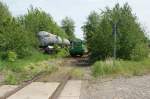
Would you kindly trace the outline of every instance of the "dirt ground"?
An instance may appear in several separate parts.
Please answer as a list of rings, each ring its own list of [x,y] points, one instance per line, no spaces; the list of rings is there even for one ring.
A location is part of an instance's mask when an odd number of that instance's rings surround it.
[[[150,75],[144,75],[146,76],[141,76],[128,78],[124,78],[122,77],[114,79],[108,80],[103,79],[99,80],[84,80],[82,84],[81,94],[80,99],[150,99]]]

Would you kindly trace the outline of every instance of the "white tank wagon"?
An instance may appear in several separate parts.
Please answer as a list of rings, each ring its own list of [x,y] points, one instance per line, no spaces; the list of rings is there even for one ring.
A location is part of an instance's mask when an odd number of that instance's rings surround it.
[[[62,38],[58,36],[57,37],[57,43],[61,45],[63,42]]]
[[[45,46],[57,44],[62,45],[68,45],[69,46],[70,45],[70,41],[67,39],[63,38],[63,39],[59,36],[53,34],[45,31],[40,31],[37,35],[39,39],[40,45],[41,46]]]
[[[37,34],[39,39],[40,45],[41,46],[48,46],[49,45],[56,44],[58,41],[56,37],[56,35],[43,31],[41,31]]]
[[[70,45],[70,41],[67,39],[63,39],[63,45],[69,46]]]

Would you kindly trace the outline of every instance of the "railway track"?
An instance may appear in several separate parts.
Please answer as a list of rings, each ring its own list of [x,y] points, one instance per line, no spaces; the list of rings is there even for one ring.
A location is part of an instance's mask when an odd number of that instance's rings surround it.
[[[18,91],[30,84],[38,79],[39,79],[39,78],[43,73],[42,72],[38,74],[30,80],[26,81],[23,83],[19,85],[19,86],[12,90],[5,93],[4,94],[3,96],[0,96],[0,99],[6,99],[10,96],[14,94]],[[3,86],[2,84],[1,86]]]
[[[10,91],[9,91],[2,96],[0,96],[0,99],[9,99],[10,96],[10,98],[10,99],[14,99],[16,98],[11,98],[11,95],[12,97],[14,95],[23,89],[29,86],[31,86],[29,85],[35,82],[49,83],[53,83],[57,81],[54,81],[56,80],[48,82],[42,81],[40,81],[41,78],[39,77],[43,77],[43,74],[39,74],[41,75],[38,75],[31,80],[28,81],[18,86],[14,89]],[[47,99],[58,99],[58,98],[64,87],[70,78],[70,76],[66,74],[67,75],[63,76],[64,77],[60,80],[59,80],[58,84],[59,82],[59,84],[55,90]],[[32,97],[31,99],[33,99]]]
[[[68,72],[64,71],[65,72],[61,72],[57,73],[57,72],[53,74],[49,74],[41,73],[39,74],[35,77],[28,81],[27,81],[20,85],[16,88],[10,91],[9,91],[2,96],[0,96],[0,99],[16,99],[14,98],[8,98],[14,96],[16,94],[27,87],[31,85],[32,83],[37,82],[50,83],[54,82],[58,82],[59,84],[53,93],[47,98],[45,99],[62,99],[60,98],[59,97],[67,82],[72,79],[70,75],[69,76]],[[67,66],[86,66],[88,65],[87,61],[87,57],[80,57],[70,58],[70,57],[63,60],[63,64],[65,64]],[[63,68],[65,68],[64,66]],[[24,99],[26,99],[25,97]],[[33,99],[32,97],[31,99]]]

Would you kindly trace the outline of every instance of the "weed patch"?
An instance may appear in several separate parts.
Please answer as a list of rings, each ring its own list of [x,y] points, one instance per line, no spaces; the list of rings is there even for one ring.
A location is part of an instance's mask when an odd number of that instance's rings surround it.
[[[73,68],[70,72],[71,77],[75,79],[79,79],[77,78],[81,79],[82,78],[84,74],[82,73],[84,73],[81,69],[75,68]]]
[[[115,75],[131,76],[136,76],[145,74],[150,72],[150,59],[146,59],[144,60],[136,62],[138,61],[128,61],[118,60],[114,63],[116,64],[114,66],[112,62],[108,63],[106,62],[108,61],[99,61],[95,63],[92,67],[92,72],[93,76],[97,77],[100,76],[114,75],[117,76]]]
[[[4,60],[0,62],[0,71],[5,75],[5,79],[4,83],[7,84],[19,84],[27,80],[29,80],[38,74],[42,72],[49,73],[51,73],[58,70],[57,66],[54,65],[56,64],[49,64],[49,61],[53,59],[48,55],[43,54],[38,52],[34,52],[34,55],[27,58],[22,59],[18,59],[14,61],[6,61]]]

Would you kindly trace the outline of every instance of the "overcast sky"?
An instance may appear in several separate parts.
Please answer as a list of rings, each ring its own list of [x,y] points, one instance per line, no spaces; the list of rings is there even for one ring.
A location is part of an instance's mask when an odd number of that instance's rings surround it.
[[[147,32],[150,31],[150,11],[149,13],[150,7],[150,1],[148,0],[0,0],[1,1],[2,1],[8,5],[9,9],[12,13],[15,16],[22,15],[26,13],[27,13],[27,8],[29,8],[31,4],[34,7],[38,7],[50,14],[59,25],[61,21],[65,16],[68,16],[72,18],[75,21],[76,29],[75,33],[77,37],[82,38],[83,38],[83,33],[81,29],[81,27],[84,23],[85,22],[87,17],[91,11],[95,10],[96,11],[101,11],[98,9],[103,9],[107,6],[112,7],[117,3],[120,3],[122,6],[127,1],[132,8],[133,9],[133,13],[135,13],[139,20],[143,25],[146,29]]]

